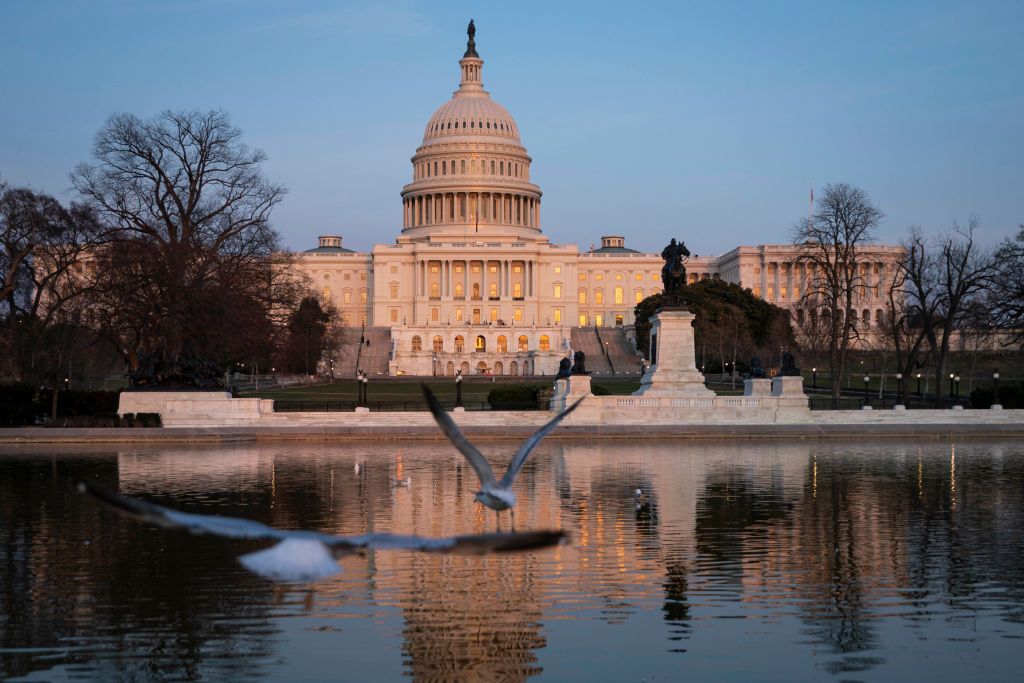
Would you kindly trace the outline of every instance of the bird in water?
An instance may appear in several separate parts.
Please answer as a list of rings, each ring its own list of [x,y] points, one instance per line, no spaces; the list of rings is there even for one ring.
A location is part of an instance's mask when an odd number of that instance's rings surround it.
[[[497,480],[490,464],[478,449],[468,441],[454,421],[439,403],[429,387],[424,384],[422,388],[427,404],[436,421],[450,441],[467,459],[480,479],[481,488],[474,496],[477,501],[496,512],[513,508],[516,502],[516,496],[511,488],[515,478],[531,452],[547,434],[551,432],[565,417],[578,407],[585,397],[578,400],[572,405],[557,415],[527,439],[514,455],[502,479]],[[512,520],[514,529],[514,511]]]
[[[408,535],[374,533],[357,536],[336,536],[309,530],[282,530],[249,519],[187,513],[98,488],[80,481],[78,487],[80,492],[89,494],[112,508],[137,520],[170,529],[184,529],[196,535],[208,534],[225,538],[275,541],[271,547],[239,556],[239,561],[245,568],[267,579],[290,582],[313,581],[336,574],[341,571],[336,559],[369,549],[382,550],[407,550],[436,553],[480,554],[531,550],[559,544],[567,537],[561,530],[546,530],[518,533],[496,533],[430,538]]]

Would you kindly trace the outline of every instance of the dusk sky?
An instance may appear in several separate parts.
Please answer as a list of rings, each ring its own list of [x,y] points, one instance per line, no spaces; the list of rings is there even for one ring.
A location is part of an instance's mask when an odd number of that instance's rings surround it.
[[[1024,223],[1024,2],[809,2],[633,3],[611,2],[289,2],[253,0],[89,1],[5,0],[0,3],[0,179],[73,199],[67,173],[91,156],[93,136],[112,112],[130,112],[147,118],[165,109],[225,109],[247,143],[267,152],[266,175],[290,190],[272,218],[287,248],[312,248],[319,233],[341,233],[347,247],[365,251],[375,243],[390,243],[401,230],[400,189],[411,179],[411,159],[431,113],[457,89],[467,21],[475,18],[485,86],[515,117],[533,162],[532,178],[543,190],[542,229],[556,243],[576,243],[584,250],[604,234],[623,234],[634,249],[660,250],[670,237],[682,237],[694,254],[721,254],[739,245],[788,242],[794,222],[807,214],[809,187],[843,181],[863,188],[886,214],[878,241],[898,242],[912,224],[935,234],[976,214],[982,224],[981,240],[993,245]]]

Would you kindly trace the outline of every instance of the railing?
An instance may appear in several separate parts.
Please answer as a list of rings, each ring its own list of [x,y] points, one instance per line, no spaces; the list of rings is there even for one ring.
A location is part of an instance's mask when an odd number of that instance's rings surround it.
[[[275,400],[274,409],[276,413],[305,412],[353,412],[357,406],[357,402],[353,400]],[[371,412],[421,412],[429,410],[423,401],[371,401],[366,404]],[[528,411],[541,409],[535,401],[503,405],[500,410]],[[486,402],[463,401],[463,407],[468,411],[481,411],[492,410],[491,406]],[[439,401],[446,410],[450,410],[456,406],[454,400]]]

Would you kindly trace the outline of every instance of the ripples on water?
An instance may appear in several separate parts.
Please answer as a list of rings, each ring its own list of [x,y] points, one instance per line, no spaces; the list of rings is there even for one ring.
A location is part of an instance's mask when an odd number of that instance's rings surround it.
[[[573,544],[532,554],[474,557],[379,552],[342,559],[342,574],[312,585],[274,585],[243,571],[234,558],[261,544],[205,538],[148,527],[105,511],[73,492],[79,478],[192,512],[250,517],[277,526],[349,534],[379,531],[440,535],[494,530],[496,516],[475,503],[476,475],[447,444],[266,445],[213,448],[7,448],[0,460],[0,675],[17,679],[190,680],[197,679],[394,680],[409,676],[424,680],[681,680],[1024,680],[1024,525],[1024,447],[1006,442],[947,444],[811,442],[649,443],[544,442],[517,480],[519,528],[565,528]],[[500,471],[517,444],[487,443]],[[409,488],[392,484],[411,475]]]

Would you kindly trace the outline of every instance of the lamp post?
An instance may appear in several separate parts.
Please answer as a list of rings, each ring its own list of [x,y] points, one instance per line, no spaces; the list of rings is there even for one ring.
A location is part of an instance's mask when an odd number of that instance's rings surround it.
[[[954,389],[953,385],[955,376],[954,373],[950,373],[949,378],[949,395],[951,400],[953,399],[953,395]]]
[[[462,389],[461,387],[462,383],[462,374],[461,369],[456,372],[455,377],[456,389],[455,408],[463,408]]]
[[[994,401],[991,407],[994,408],[1002,408],[999,399],[999,375],[998,371],[993,373],[994,389]]]
[[[362,379],[363,395],[363,401],[364,407],[368,408],[368,374],[364,372]]]
[[[955,399],[958,404],[960,400],[960,377],[958,374],[955,378]]]
[[[812,367],[812,388],[816,390],[816,379],[817,371],[816,367]]]
[[[903,389],[903,377],[902,373],[896,373],[897,387],[897,396],[895,405],[897,404],[902,405],[903,401],[902,395]]]
[[[920,397],[924,398],[921,390],[921,374],[919,371],[916,375],[917,383],[917,393]]]
[[[869,383],[870,379],[868,375],[863,376],[864,386],[864,406],[865,408],[869,406]]]
[[[363,403],[363,387],[362,385],[363,371],[359,368],[356,375],[357,397],[357,407],[362,407]]]

